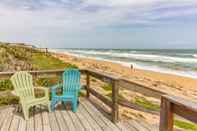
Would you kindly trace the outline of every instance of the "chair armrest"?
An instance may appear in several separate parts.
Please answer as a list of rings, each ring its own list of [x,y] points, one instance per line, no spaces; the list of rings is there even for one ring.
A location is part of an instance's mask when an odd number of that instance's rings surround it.
[[[56,93],[57,88],[59,88],[63,87],[63,84],[57,84],[51,87],[51,89],[52,96],[54,96],[56,95]]]
[[[52,90],[57,90],[55,89],[59,88],[63,87],[63,84],[57,84],[51,87]]]
[[[45,94],[45,95],[48,99],[49,95],[49,89],[45,87],[34,87],[35,89],[39,89],[44,90]]]

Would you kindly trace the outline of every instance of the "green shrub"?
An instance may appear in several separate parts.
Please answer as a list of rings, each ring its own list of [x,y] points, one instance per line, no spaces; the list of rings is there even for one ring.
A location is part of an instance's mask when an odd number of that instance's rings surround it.
[[[91,79],[92,82],[97,82],[97,80],[95,79]]]
[[[14,96],[7,96],[5,97],[0,97],[0,106],[6,105],[17,104],[18,104],[19,100],[19,98]]]
[[[153,103],[150,101],[149,101],[146,99],[142,97],[136,97],[134,101],[134,103],[143,107],[147,109],[153,110],[157,111],[160,110],[160,105]]]
[[[0,83],[0,91],[13,90],[13,88],[12,84],[10,80],[1,80]]]
[[[124,96],[123,96],[120,94],[119,93],[118,99],[121,100],[125,100]],[[111,99],[112,99],[112,93],[111,92],[106,95],[106,96]]]
[[[180,128],[184,129],[188,131],[197,131],[197,125],[190,122],[183,121],[179,120],[174,120],[175,127],[176,126]]]
[[[66,63],[62,61],[57,58],[56,58],[51,55],[45,55],[38,53],[37,54],[33,54],[31,62],[33,64],[34,68],[43,70],[58,69],[74,68],[76,68],[78,67],[72,64]]]
[[[112,91],[112,84],[105,84],[105,85],[101,87],[106,91]]]
[[[79,93],[79,97],[85,97],[86,95],[86,93],[81,91]]]
[[[39,86],[47,87],[51,87],[57,84],[61,81],[60,78],[56,77],[52,77],[54,78],[39,78],[36,80],[36,84]]]

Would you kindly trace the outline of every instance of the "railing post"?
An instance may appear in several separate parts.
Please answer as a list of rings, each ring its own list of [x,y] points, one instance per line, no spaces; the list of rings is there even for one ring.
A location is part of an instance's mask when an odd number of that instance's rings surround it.
[[[116,123],[117,122],[118,122],[119,113],[118,100],[119,89],[118,82],[117,80],[113,80],[112,83],[112,122]]]
[[[90,82],[90,76],[88,72],[86,72],[86,97],[89,98],[90,94],[89,95]]]
[[[162,96],[161,98],[161,102],[160,117],[160,131],[173,131],[173,114],[172,103],[168,101],[165,97]]]

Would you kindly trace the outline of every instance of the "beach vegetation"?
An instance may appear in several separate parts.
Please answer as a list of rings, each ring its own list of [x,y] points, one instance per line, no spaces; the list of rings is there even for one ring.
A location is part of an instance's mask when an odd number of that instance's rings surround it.
[[[59,69],[72,68],[77,68],[77,66],[69,63],[66,63],[56,58],[49,54],[47,55],[45,55],[41,53],[35,53],[37,54],[33,54],[32,59],[33,60],[31,60],[34,67],[35,68],[41,70]]]
[[[160,105],[154,103],[150,101],[143,97],[138,97],[140,96],[136,97],[135,98],[132,102],[134,102],[134,103],[143,107],[146,109],[157,111],[161,110],[160,109]]]
[[[18,104],[19,100],[19,98],[15,96],[8,96],[10,97],[6,96],[4,97],[0,97],[0,106],[8,105],[17,104]]]
[[[80,97],[85,97],[86,95],[86,93],[82,91],[80,91],[79,94]]]
[[[126,99],[123,95],[119,94],[118,97],[119,100],[126,100]],[[112,99],[112,92],[111,92],[106,95],[106,96],[111,99]]]
[[[13,87],[10,80],[1,80],[0,83],[0,91],[13,90]]]
[[[101,87],[106,91],[112,91],[112,84],[106,84]]]
[[[93,82],[97,82],[97,80],[93,78],[90,80]]]
[[[174,124],[176,127],[184,129],[188,131],[197,131],[197,124],[192,123],[187,121],[178,120],[174,120]]]

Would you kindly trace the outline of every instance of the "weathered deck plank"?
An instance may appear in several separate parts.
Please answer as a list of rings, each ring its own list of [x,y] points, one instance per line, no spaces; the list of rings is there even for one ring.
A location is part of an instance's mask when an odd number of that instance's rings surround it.
[[[49,118],[51,129],[53,131],[60,131],[60,128],[59,127],[54,113],[49,113]]]
[[[7,114],[4,120],[3,124],[1,128],[1,131],[8,131],[10,127],[13,117],[13,108],[9,108],[6,110]]]
[[[11,121],[10,129],[8,130],[13,131],[17,131],[19,126],[20,119],[18,115],[14,115],[13,118],[12,123]]]
[[[102,129],[90,115],[82,106],[79,106],[80,113],[81,112],[84,116],[85,118],[95,131],[102,131]]]
[[[102,130],[108,131],[112,131],[112,129],[108,126],[107,125],[98,115],[99,114],[95,113],[90,107],[89,108],[85,102],[81,102],[81,106],[82,104],[83,106],[89,113],[92,118],[94,118],[94,119],[97,123],[100,127],[101,125]]]
[[[27,130],[28,131],[34,131],[34,127],[35,129],[34,124],[34,117],[33,112],[31,112],[29,113],[33,115],[30,115],[30,117],[28,121],[27,122],[27,126],[26,124]],[[23,118],[23,114],[20,115],[22,115],[22,119]],[[23,120],[24,120],[25,119],[23,119]],[[21,124],[21,123],[20,122],[20,124]]]
[[[41,111],[43,124],[43,131],[51,131],[50,123],[49,118],[49,114],[47,110],[43,110],[45,111]]]
[[[74,125],[74,124],[67,111],[66,110],[62,110],[61,113],[65,121],[68,126],[69,131],[77,131],[77,130]]]
[[[126,122],[123,123],[123,129],[126,128],[127,129],[127,131],[140,131],[136,129],[135,127],[130,124],[130,123]],[[124,130],[123,130],[124,131]]]
[[[27,131],[26,127],[27,125],[27,121],[22,118],[24,117],[19,117],[20,121],[19,122],[18,131]]]
[[[41,125],[43,125],[41,115],[40,111],[41,113],[40,108],[39,106],[39,108],[35,108],[34,113],[34,118],[35,126],[35,130],[42,131],[43,130],[43,126]]]
[[[86,99],[82,99],[79,104],[78,111],[75,113],[71,112],[73,111],[68,111],[64,109],[58,109],[54,112],[49,113],[48,111],[41,107],[37,107],[36,109],[32,111],[29,120],[24,120],[22,113],[23,112],[18,112],[14,111],[16,107],[12,107],[12,106],[0,109],[0,126],[1,131],[79,131],[77,130],[84,131],[151,131],[152,127],[149,127],[149,125],[145,123],[133,120],[128,122],[120,122],[115,125],[107,118],[87,100]],[[153,130],[156,131],[158,130]]]
[[[5,108],[4,110],[2,109],[0,113],[0,128],[3,126],[4,120],[8,112],[4,112]]]
[[[94,130],[85,118],[82,114],[80,110],[76,113],[76,114],[79,119],[81,122],[86,131],[93,131]]]
[[[68,111],[69,114],[77,130],[84,131],[85,131],[85,129],[80,121],[77,117],[76,114],[72,113],[74,112]]]
[[[101,119],[105,122],[108,127],[110,127],[113,131],[117,131],[121,130],[117,127],[119,126],[117,126],[110,121],[110,120],[103,116],[103,114],[98,110],[89,102],[84,101],[88,107],[92,109],[97,115],[98,113],[98,115],[100,118]]]
[[[131,125],[136,129],[139,131],[149,131],[149,130],[134,120],[130,120],[132,121],[129,121],[130,125]]]
[[[55,112],[56,117],[60,130],[61,131],[68,131],[67,125],[64,123],[64,119],[60,113],[59,109],[58,111],[57,109]]]

